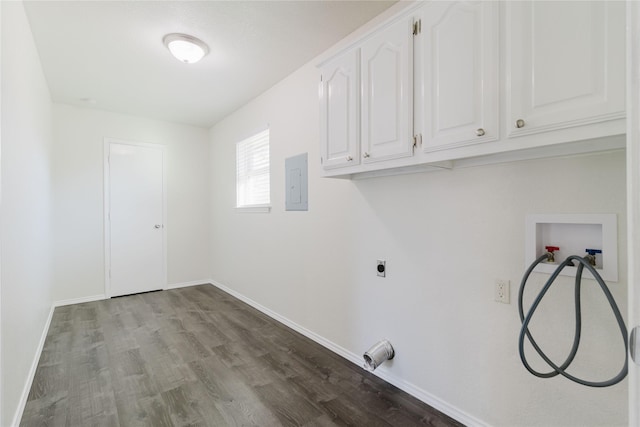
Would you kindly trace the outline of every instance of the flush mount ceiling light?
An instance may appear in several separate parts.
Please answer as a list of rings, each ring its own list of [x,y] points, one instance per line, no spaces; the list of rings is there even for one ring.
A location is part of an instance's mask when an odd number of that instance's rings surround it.
[[[164,36],[163,41],[164,45],[168,48],[172,55],[182,62],[191,64],[199,61],[207,54],[209,50],[207,45],[202,41],[192,36],[178,33],[171,33]]]

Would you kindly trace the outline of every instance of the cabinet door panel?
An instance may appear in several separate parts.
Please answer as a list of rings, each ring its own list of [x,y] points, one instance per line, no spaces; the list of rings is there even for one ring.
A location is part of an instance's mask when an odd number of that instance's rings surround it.
[[[509,76],[508,125],[510,136],[570,127],[624,117],[625,45],[624,14],[624,2],[586,1],[532,2],[507,2],[507,64]],[[519,119],[521,128],[514,126]]]
[[[498,4],[494,2],[466,2],[462,3],[434,2],[426,7],[422,16],[422,60],[424,96],[423,149],[427,152],[493,140],[498,136],[497,92],[498,72]]]
[[[364,163],[410,156],[413,154],[412,134],[413,70],[413,36],[411,30],[413,19],[409,20],[402,20],[378,32],[362,46],[362,80],[363,84],[362,107],[362,142]]]
[[[321,154],[324,168],[328,169],[359,164],[359,67],[359,50],[354,50],[344,54],[322,68],[321,99]]]

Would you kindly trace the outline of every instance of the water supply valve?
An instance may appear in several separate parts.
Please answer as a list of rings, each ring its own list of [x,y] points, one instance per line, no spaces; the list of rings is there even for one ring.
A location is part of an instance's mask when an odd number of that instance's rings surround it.
[[[556,246],[545,246],[545,248],[547,251],[547,262],[555,262],[555,259],[554,252],[560,250],[560,248]]]
[[[588,253],[587,254],[584,258],[593,266],[595,267],[596,265],[596,254],[600,253],[601,255],[602,251],[603,250],[595,249],[586,249],[584,250]]]

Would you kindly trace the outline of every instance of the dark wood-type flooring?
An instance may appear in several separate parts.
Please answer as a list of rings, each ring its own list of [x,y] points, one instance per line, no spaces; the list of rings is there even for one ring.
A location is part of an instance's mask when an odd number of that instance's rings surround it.
[[[461,425],[450,418],[240,301],[210,285],[203,285],[131,296],[56,308],[20,426],[321,426],[344,425],[366,426]]]

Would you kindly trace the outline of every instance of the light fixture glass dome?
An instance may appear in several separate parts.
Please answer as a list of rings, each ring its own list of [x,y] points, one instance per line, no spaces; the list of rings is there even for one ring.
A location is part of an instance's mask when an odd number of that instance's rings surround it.
[[[202,41],[192,36],[178,33],[173,33],[171,34],[167,34],[163,39],[164,45],[168,48],[172,55],[182,62],[191,64],[199,61],[207,54],[209,50],[207,45]]]

